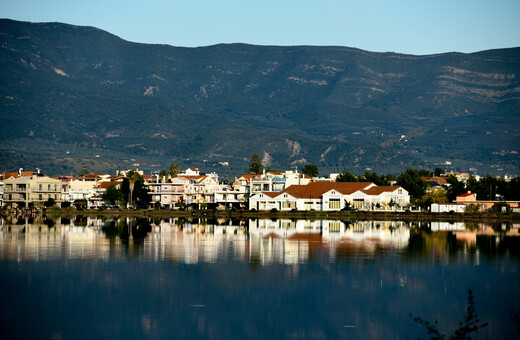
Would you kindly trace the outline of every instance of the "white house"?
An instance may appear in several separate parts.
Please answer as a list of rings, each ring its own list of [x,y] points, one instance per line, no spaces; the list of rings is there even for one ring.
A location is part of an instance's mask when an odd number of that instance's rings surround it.
[[[432,205],[431,203],[430,211],[433,212],[452,212],[450,211],[462,213],[465,212],[466,204],[462,203],[433,203]]]
[[[261,192],[252,196],[249,202],[249,209],[266,210],[276,209],[281,210],[290,210],[294,209],[301,210],[335,211],[350,207],[360,210],[390,210],[409,205],[410,200],[408,192],[403,188],[396,186],[384,186],[378,187],[374,183],[366,182],[354,182],[350,183],[334,182],[312,182],[306,185],[293,185],[280,192]]]

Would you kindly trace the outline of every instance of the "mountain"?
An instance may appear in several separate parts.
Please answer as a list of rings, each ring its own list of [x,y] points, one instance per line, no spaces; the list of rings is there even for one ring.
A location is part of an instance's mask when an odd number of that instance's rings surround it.
[[[84,166],[94,171],[111,171],[136,165],[147,171],[161,170],[174,162],[182,166],[199,166],[201,170],[237,175],[244,171],[252,154],[260,154],[265,164],[278,169],[301,167],[307,163],[316,164],[322,173],[343,171],[361,172],[368,168],[385,173],[401,173],[406,167],[470,170],[481,173],[516,174],[520,169],[520,48],[492,50],[469,54],[455,53],[421,56],[392,53],[374,53],[348,47],[278,46],[257,46],[241,44],[225,44],[196,48],[186,48],[128,42],[99,29],[55,23],[30,23],[1,19],[0,24],[0,165],[9,170],[21,166],[28,170],[38,167],[55,174],[78,173]]]

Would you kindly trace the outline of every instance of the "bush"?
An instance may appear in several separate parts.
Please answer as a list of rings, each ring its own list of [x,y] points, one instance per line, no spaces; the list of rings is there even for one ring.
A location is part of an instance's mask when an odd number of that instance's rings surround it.
[[[478,205],[474,204],[470,204],[465,207],[465,213],[477,213],[479,212],[479,208]]]
[[[503,202],[497,202],[492,206],[491,210],[494,212],[502,213],[503,211],[504,209],[505,211],[505,213],[509,213],[511,209],[509,205],[507,203]]]
[[[54,206],[56,202],[53,198],[49,197],[47,201],[43,203],[45,207],[52,207]]]

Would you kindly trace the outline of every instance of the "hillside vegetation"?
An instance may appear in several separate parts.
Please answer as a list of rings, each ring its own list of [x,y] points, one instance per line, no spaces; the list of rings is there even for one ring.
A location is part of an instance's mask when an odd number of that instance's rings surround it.
[[[249,158],[253,153],[261,154],[265,165],[280,169],[298,167],[311,163],[318,165],[321,173],[345,170],[361,173],[367,168],[385,173],[398,173],[407,167],[434,168],[434,164],[450,161],[456,170],[476,169],[481,173],[518,173],[520,168],[520,48],[485,51],[471,54],[453,53],[423,56],[368,52],[352,48],[299,46],[290,47],[231,44],[189,48],[131,43],[99,29],[54,23],[39,24],[0,19],[0,163],[8,170],[18,166],[44,168],[49,173],[78,173],[84,161],[91,170],[108,171],[138,163],[143,170],[158,170],[173,162],[183,166],[198,166],[207,171],[237,175],[246,169]]]

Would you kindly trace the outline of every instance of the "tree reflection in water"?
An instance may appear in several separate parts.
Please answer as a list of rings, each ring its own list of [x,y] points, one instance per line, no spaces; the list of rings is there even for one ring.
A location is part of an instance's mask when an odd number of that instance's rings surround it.
[[[470,334],[475,333],[480,329],[487,327],[488,323],[481,323],[476,312],[474,298],[471,289],[468,292],[468,301],[464,320],[460,322],[458,327],[448,339],[471,339]],[[414,317],[410,312],[410,317],[417,323],[425,327],[428,335],[431,335],[431,339],[446,339],[446,335],[440,332],[438,326],[438,320],[432,323],[419,317]]]

